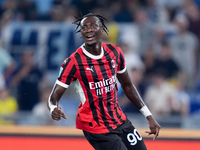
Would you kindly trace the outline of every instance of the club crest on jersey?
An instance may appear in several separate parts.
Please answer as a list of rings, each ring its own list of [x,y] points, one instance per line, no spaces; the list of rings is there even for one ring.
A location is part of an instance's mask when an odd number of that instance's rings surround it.
[[[111,65],[114,69],[116,66],[116,64],[114,59],[112,59],[111,61]]]

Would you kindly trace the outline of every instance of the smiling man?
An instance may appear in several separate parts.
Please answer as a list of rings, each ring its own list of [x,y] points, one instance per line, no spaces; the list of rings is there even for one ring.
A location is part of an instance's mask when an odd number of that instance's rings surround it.
[[[79,95],[81,103],[77,112],[76,121],[76,128],[83,130],[84,135],[91,145],[97,150],[146,150],[146,147],[142,138],[138,132],[123,112],[118,104],[117,91],[117,79],[118,79],[126,95],[144,115],[148,120],[150,131],[145,132],[149,134],[154,134],[154,139],[158,136],[160,128],[159,124],[154,120],[151,113],[139,95],[135,87],[131,82],[126,68],[124,55],[121,49],[115,45],[102,43],[101,38],[104,30],[107,34],[108,30],[104,23],[105,19],[101,16],[90,13],[76,20],[75,23],[77,26],[76,31],[80,26],[80,30],[76,32],[80,32],[85,43],[80,47],[68,58],[62,64],[59,76],[56,82],[48,101],[48,107],[54,120],[60,120],[61,118],[67,118],[62,109],[58,107],[58,103],[61,97],[70,84],[73,83],[77,93]]]

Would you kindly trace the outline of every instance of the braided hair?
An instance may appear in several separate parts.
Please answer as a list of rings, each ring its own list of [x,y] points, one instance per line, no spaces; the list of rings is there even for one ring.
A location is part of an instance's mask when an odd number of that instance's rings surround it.
[[[79,26],[80,27],[82,19],[86,18],[87,17],[93,16],[98,18],[100,21],[103,27],[103,31],[104,30],[106,34],[108,34],[108,30],[109,31],[106,25],[105,26],[105,21],[109,21],[107,19],[100,15],[98,15],[91,13],[89,13],[83,16],[78,18],[79,17],[74,17],[77,19],[72,23],[74,24],[78,25],[77,26],[75,30],[76,34],[77,33],[81,31],[81,29],[78,30]]]

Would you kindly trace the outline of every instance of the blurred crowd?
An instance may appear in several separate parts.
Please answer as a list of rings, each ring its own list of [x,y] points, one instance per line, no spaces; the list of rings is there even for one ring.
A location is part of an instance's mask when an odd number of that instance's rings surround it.
[[[129,73],[133,83],[136,87],[144,100],[158,121],[164,117],[175,115],[181,117],[191,116],[196,113],[200,115],[200,98],[195,99],[199,93],[200,89],[200,2],[197,0],[98,0],[5,0],[0,0],[0,32],[11,22],[29,22],[33,21],[42,22],[65,22],[72,23],[76,18],[90,12],[101,15],[108,20],[107,25],[110,33],[104,37],[104,42],[107,42],[118,45],[124,52]],[[16,114],[20,112],[28,111],[44,125],[50,125],[55,124],[50,118],[46,105],[48,96],[53,85],[49,84],[48,77],[45,71],[38,68],[35,62],[35,58],[34,51],[29,47],[25,47],[20,57],[21,63],[17,62],[12,56],[4,47],[3,43],[0,43],[0,124],[18,124]],[[127,99],[119,85],[119,102],[125,112],[138,113],[138,111]],[[124,24],[130,24],[130,28],[123,27]]]

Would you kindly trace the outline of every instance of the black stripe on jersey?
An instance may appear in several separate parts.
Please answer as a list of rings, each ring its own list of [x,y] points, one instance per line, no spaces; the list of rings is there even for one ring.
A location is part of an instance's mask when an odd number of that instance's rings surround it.
[[[115,47],[114,47],[110,44],[106,44],[109,49],[113,52],[116,57],[118,58],[118,54],[119,55]],[[120,53],[120,60],[122,60],[120,70],[124,69],[121,67],[124,67],[124,61],[121,57],[123,57]],[[124,120],[120,118],[122,117],[119,115],[117,108],[116,111],[117,118],[119,118],[121,122],[124,122]],[[117,94],[115,91],[115,106],[116,104]],[[117,65],[119,63],[117,58],[116,60]],[[118,107],[119,107],[119,106],[117,103]],[[119,110],[121,110],[120,108]]]
[[[69,74],[70,76],[74,76],[74,74],[75,74],[77,70],[75,66],[75,64],[74,64]],[[71,78],[67,78],[66,83],[67,84],[69,85],[71,80],[73,80]]]
[[[112,66],[110,62],[111,61],[111,58],[110,55],[104,50],[105,51],[105,56],[107,61],[109,61],[109,67],[112,68]],[[117,122],[114,117],[114,119],[113,112],[112,111],[109,111],[109,114],[112,117],[112,120],[116,126],[117,125]],[[115,96],[115,90],[114,90],[114,106],[116,104],[116,96]],[[112,75],[115,75],[115,69],[110,69],[111,70]],[[107,96],[110,97],[111,93],[108,93],[108,95]],[[107,105],[110,106],[110,105]],[[109,103],[108,104],[109,104]],[[111,108],[110,108],[111,109]],[[118,117],[118,116],[117,116]]]
[[[125,68],[124,63],[124,59],[122,54],[120,52],[120,59],[121,63],[120,70],[123,70]]]
[[[116,49],[117,48],[114,48],[111,44],[107,44],[107,47],[113,51],[114,55],[118,58],[118,54],[119,55]],[[124,60],[122,55],[120,52],[120,59],[121,63],[120,70],[123,70],[125,66],[124,65]],[[118,59],[116,59],[116,63],[118,64]]]
[[[105,53],[104,53],[107,60],[108,61],[112,60],[111,59],[110,55],[105,51]],[[116,98],[117,100],[116,94],[117,96],[116,90],[114,90],[114,106],[116,106]],[[120,121],[123,122],[123,119],[122,121],[121,117],[117,111],[117,109],[115,109],[117,117],[118,118],[120,118]],[[115,74],[115,70],[113,70],[112,73],[113,76]],[[109,67],[112,68],[111,62],[110,64],[109,62]],[[114,119],[113,114],[112,112],[112,115],[109,113]],[[116,123],[116,120],[115,121]],[[115,123],[115,125],[116,125],[116,124]]]
[[[105,51],[104,56],[105,56],[107,61],[109,61],[109,67],[112,68],[112,66],[110,62],[112,59],[106,50],[104,48],[104,53]],[[113,76],[114,74],[115,76],[115,69],[110,69]]]
[[[94,106],[92,93],[89,91],[90,90],[87,90],[88,100],[89,98],[90,108],[92,112],[93,116],[93,117],[97,124],[100,125],[99,122],[97,114],[96,107]],[[75,57],[79,66],[79,70],[85,70],[82,62],[81,56],[77,53],[76,52]],[[84,72],[86,71],[82,71],[81,74],[80,72],[81,78],[85,78],[87,80],[83,80],[84,84],[85,85],[87,89],[90,89],[89,86],[86,73]]]
[[[109,123],[106,118],[105,116],[104,118],[105,114],[105,113],[102,101],[103,101],[103,99],[102,95],[97,96],[99,97],[99,106],[101,111],[102,117],[102,121],[103,119],[104,124],[110,132],[112,129],[111,125],[110,127],[109,124]],[[89,64],[92,64],[92,59],[90,57],[86,56],[87,60],[88,65]],[[97,72],[94,66],[93,68],[94,74],[93,72],[94,76],[97,76]],[[93,81],[95,82],[99,82],[99,79],[98,78],[94,78],[93,76]]]
[[[116,49],[117,48],[115,48],[110,44],[106,44],[109,49],[112,50],[113,54],[114,52],[115,57],[119,58],[118,57],[118,53]],[[118,64],[118,59],[116,59],[116,63]]]

